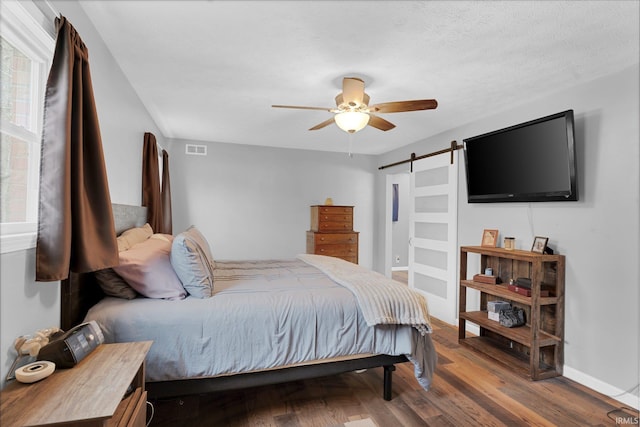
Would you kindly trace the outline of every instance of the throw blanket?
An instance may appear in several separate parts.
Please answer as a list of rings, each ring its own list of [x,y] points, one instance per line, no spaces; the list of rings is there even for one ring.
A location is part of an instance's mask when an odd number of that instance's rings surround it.
[[[381,274],[341,259],[322,255],[300,254],[297,258],[319,269],[337,283],[347,288],[355,295],[366,322],[370,326],[382,324],[394,324],[411,325],[423,335],[431,332],[431,328],[427,305],[426,298],[418,292],[388,278]]]

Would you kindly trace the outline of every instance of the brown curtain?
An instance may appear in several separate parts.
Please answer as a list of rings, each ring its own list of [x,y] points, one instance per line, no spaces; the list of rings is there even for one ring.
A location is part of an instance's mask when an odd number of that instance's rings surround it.
[[[142,180],[142,206],[147,206],[147,221],[150,225],[155,233],[159,233],[163,227],[162,206],[158,157],[156,138],[152,133],[147,132],[144,134],[143,155],[143,163],[142,167],[143,171]]]
[[[172,218],[171,195],[170,183],[169,164],[169,156],[165,149],[163,152],[163,165],[162,188],[162,199],[163,221],[163,228],[162,232],[166,234],[172,234]]]
[[[158,150],[155,136],[151,133],[147,132],[144,136],[143,157],[142,194],[142,205],[147,207],[147,220],[155,233],[159,233],[172,234],[172,224],[171,201],[169,171],[169,160],[168,155],[163,149],[163,166],[162,191],[160,183],[159,161]]]
[[[41,154],[38,232],[36,251],[36,281],[55,281],[67,278],[70,272],[84,272],[107,268],[118,264],[118,255],[112,211],[98,119],[93,93],[88,60],[88,51],[77,32],[64,16],[56,19],[57,37],[54,55],[45,93],[44,120]]]

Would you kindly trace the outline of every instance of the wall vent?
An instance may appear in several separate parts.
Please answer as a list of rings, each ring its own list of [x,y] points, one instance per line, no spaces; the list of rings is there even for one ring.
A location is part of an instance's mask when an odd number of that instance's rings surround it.
[[[204,145],[186,144],[185,153],[189,155],[199,155],[206,156],[207,154],[207,147],[208,146]]]

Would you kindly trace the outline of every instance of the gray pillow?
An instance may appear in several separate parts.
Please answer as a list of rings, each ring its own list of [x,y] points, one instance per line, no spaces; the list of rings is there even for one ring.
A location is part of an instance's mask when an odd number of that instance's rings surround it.
[[[192,226],[174,238],[172,245],[170,259],[174,270],[180,279],[185,290],[191,295],[197,298],[208,298],[212,296],[214,284],[214,273],[215,265],[208,242],[196,227]]]
[[[126,299],[133,299],[137,297],[137,292],[121,277],[111,268],[104,269],[94,272],[94,275],[101,288],[106,295]]]

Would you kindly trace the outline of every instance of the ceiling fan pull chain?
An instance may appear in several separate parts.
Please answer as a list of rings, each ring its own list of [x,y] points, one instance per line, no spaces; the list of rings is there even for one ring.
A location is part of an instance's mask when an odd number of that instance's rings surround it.
[[[353,157],[352,150],[352,146],[354,133],[349,133],[348,136],[349,140],[348,145],[348,155],[351,159]]]

